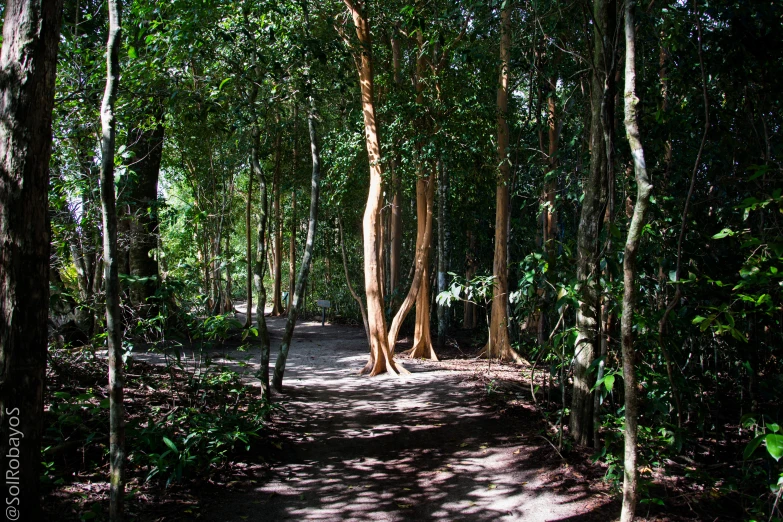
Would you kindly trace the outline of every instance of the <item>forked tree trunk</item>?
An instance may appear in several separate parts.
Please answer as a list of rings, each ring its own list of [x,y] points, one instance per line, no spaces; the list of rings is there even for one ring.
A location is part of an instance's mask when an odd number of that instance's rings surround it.
[[[110,464],[110,519],[114,522],[122,520],[123,516],[125,450],[124,445],[123,370],[121,334],[122,326],[119,305],[120,290],[118,271],[117,224],[114,178],[114,164],[116,129],[115,103],[118,89],[119,75],[119,50],[121,43],[121,5],[119,0],[108,0],[109,16],[109,34],[107,44],[107,79],[101,109],[101,120],[102,124],[100,189],[103,217],[103,241],[108,361],[109,370]]]
[[[320,185],[320,150],[316,126],[316,112],[314,100],[311,95],[309,102],[308,123],[312,161],[311,190],[311,196],[308,228],[303,258],[297,280],[295,292],[292,299],[292,305],[286,323],[286,328],[281,343],[275,366],[272,386],[280,393],[282,390],[282,385],[286,362],[299,310],[299,305],[306,287],[312,259],[317,225]]]
[[[636,259],[652,188],[647,172],[638,124],[637,106],[639,101],[635,89],[636,70],[635,65],[635,0],[626,0],[625,9],[625,42],[626,46],[625,71],[625,127],[633,159],[637,188],[637,198],[632,219],[629,226],[624,255],[624,289],[621,326],[624,391],[625,396],[624,477],[621,522],[633,522],[638,497],[637,484],[637,431],[638,419],[637,388],[635,370],[635,355],[633,335],[633,319],[635,304],[636,282]]]
[[[496,193],[496,214],[493,270],[494,280],[489,337],[488,342],[483,351],[487,357],[518,361],[521,357],[511,348],[508,330],[508,299],[509,295],[507,248],[509,232],[509,204],[510,160],[508,156],[509,132],[506,117],[508,107],[509,69],[511,41],[511,1],[504,2],[501,12],[500,45],[500,58],[501,64],[497,97],[497,128],[498,144],[497,149],[498,173]]]
[[[417,181],[417,239],[412,282],[408,293],[395,316],[392,322],[388,338],[390,346],[395,345],[402,324],[414,303],[418,303],[418,297],[425,275],[425,266],[429,260],[428,246],[431,242],[432,232],[432,205],[434,197],[434,181],[430,178],[419,177]]]
[[[383,302],[381,298],[378,261],[380,214],[382,203],[382,190],[383,178],[380,143],[376,121],[374,99],[372,45],[369,22],[365,10],[366,4],[357,0],[344,0],[354,22],[360,46],[360,57],[356,60],[361,89],[366,142],[370,171],[370,179],[367,203],[363,220],[365,288],[371,344],[370,359],[366,368],[372,376],[388,371],[396,374],[408,372],[395,363],[387,334]]]
[[[610,35],[614,35],[615,0],[593,0],[595,24],[593,34],[594,45],[591,85],[591,160],[589,177],[585,181],[584,194],[577,239],[577,278],[579,289],[579,305],[576,316],[577,336],[575,347],[573,390],[569,426],[571,435],[579,446],[588,446],[593,438],[593,397],[591,391],[596,378],[589,370],[600,344],[600,244],[598,240],[604,217],[604,203],[606,199],[607,173],[606,134],[612,132],[607,115],[613,115],[614,85],[614,75],[609,64],[613,62],[613,47]]]
[[[43,391],[46,363],[49,303],[49,275],[50,233],[48,207],[49,163],[52,139],[52,112],[62,7],[62,0],[8,0],[5,4],[2,50],[0,57],[0,401],[0,469],[4,482],[6,517],[16,520],[38,520],[41,516],[40,478],[41,440],[43,425]],[[16,496],[10,496],[12,485],[18,488]]]

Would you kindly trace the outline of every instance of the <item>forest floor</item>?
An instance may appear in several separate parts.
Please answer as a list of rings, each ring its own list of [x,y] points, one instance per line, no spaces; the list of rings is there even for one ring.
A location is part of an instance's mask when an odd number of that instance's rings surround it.
[[[286,410],[272,423],[280,449],[275,462],[249,463],[241,470],[245,480],[235,480],[234,488],[205,490],[196,509],[200,520],[215,521],[273,520],[463,520],[586,521],[611,519],[617,508],[600,479],[602,472],[584,462],[582,466],[566,463],[540,433],[546,428],[532,411],[525,415],[503,413],[486,398],[487,362],[473,359],[453,359],[438,363],[403,359],[399,362],[412,373],[402,378],[388,375],[370,378],[357,375],[367,358],[366,340],[362,328],[303,321],[297,325],[284,378],[284,393],[274,396]],[[274,359],[285,324],[285,318],[268,318]],[[230,350],[214,362],[229,365],[248,355]],[[520,373],[518,368],[495,364],[489,371]],[[244,370],[252,374],[259,362],[255,353]],[[154,355],[135,354],[137,359],[154,362]]]
[[[137,471],[127,487],[137,492],[128,507],[131,520],[153,521],[196,520],[227,522],[281,520],[313,521],[364,520],[576,521],[591,522],[617,520],[620,506],[604,478],[605,466],[590,462],[591,451],[570,450],[564,459],[553,443],[552,428],[532,405],[529,387],[530,368],[475,359],[465,339],[451,343],[441,355],[442,362],[412,360],[398,355],[398,362],[412,373],[403,377],[384,375],[372,378],[358,375],[368,356],[364,331],[359,327],[301,320],[297,325],[286,368],[283,393],[273,397],[285,410],[273,413],[257,453],[244,453],[211,475],[197,476],[165,488],[146,485]],[[76,470],[66,484],[50,492],[44,509],[64,520],[88,520],[88,510],[106,502],[105,469]],[[167,399],[162,388],[153,392],[149,385],[168,379],[161,353],[133,351],[133,372],[142,374],[136,391],[130,381],[126,404],[132,417]],[[235,370],[251,386],[260,387],[255,375],[260,355],[255,347],[243,352],[237,340],[211,352],[212,363]],[[649,515],[649,505],[640,506],[640,520],[659,521],[701,520],[687,502],[677,510],[681,516]],[[274,365],[286,319],[268,317]],[[401,339],[397,352],[407,349],[411,339]],[[85,462],[84,451],[71,457]],[[100,368],[91,379],[102,379]],[[81,376],[82,387],[90,384]],[[688,497],[674,488],[679,497]]]

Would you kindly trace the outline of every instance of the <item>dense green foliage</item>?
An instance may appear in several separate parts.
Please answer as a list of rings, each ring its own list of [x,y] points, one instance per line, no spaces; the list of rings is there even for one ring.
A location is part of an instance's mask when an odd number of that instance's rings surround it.
[[[697,459],[705,444],[721,463],[746,459],[722,474],[698,477],[724,495],[739,489],[747,517],[781,516],[772,506],[780,492],[783,313],[783,179],[781,130],[783,110],[783,3],[719,0],[712,2],[652,2],[639,7],[637,57],[640,126],[654,191],[638,262],[640,272],[635,330],[639,389],[641,458],[646,469],[665,467],[667,458],[682,455]],[[244,280],[256,257],[245,257],[247,197],[252,198],[252,234],[260,217],[257,188],[250,189],[251,129],[256,121],[261,131],[261,162],[269,186],[281,194],[280,216],[269,213],[271,233],[282,232],[283,291],[288,291],[288,244],[294,229],[297,261],[304,247],[310,163],[305,117],[309,90],[317,101],[323,144],[322,208],[304,312],[319,315],[316,299],[332,300],[331,319],[362,323],[343,276],[337,219],[343,219],[351,280],[362,289],[361,222],[368,179],[359,86],[354,68],[352,23],[341,2],[177,0],[157,3],[126,0],[118,118],[117,193],[121,217],[133,215],[138,135],[164,125],[157,201],[139,210],[158,219],[157,247],[148,253],[160,264],[153,314],[125,299],[125,346],[169,350],[235,335],[225,318],[244,297]],[[498,63],[498,2],[391,2],[371,2],[378,115],[386,164],[394,158],[402,186],[402,287],[388,288],[388,247],[385,251],[387,316],[390,320],[409,286],[415,246],[416,162],[444,162],[450,189],[438,204],[449,208],[450,249],[444,252],[454,286],[432,306],[448,302],[451,332],[460,328],[466,294],[484,308],[492,266],[496,161],[495,110]],[[586,2],[514,1],[509,121],[511,136],[510,334],[517,351],[548,377],[535,385],[541,413],[559,427],[554,439],[568,445],[563,429],[575,339],[575,315],[580,296],[575,267],[580,212],[590,151],[591,6]],[[99,114],[107,20],[103,3],[92,0],[67,1],[58,68],[51,183],[53,319],[67,343],[100,345],[103,319],[100,260],[101,231],[98,198]],[[622,479],[616,464],[622,452],[623,405],[619,331],[623,245],[636,193],[630,154],[623,130],[621,92],[614,99],[614,162],[600,238],[602,311],[598,311],[608,352],[593,364],[603,372],[594,389],[600,396],[598,457],[609,463],[609,477]],[[171,482],[188,469],[218,462],[262,428],[262,412],[233,410],[225,403],[217,424],[187,408],[128,433],[132,463],[149,468],[149,477]],[[67,395],[52,416],[53,445],[65,440],[73,411],[95,410],[95,394]],[[199,376],[200,386],[238,396],[247,392],[232,377],[221,383],[219,374]],[[423,104],[417,102],[412,80],[419,51],[429,58]],[[556,236],[545,243],[542,215],[556,215]],[[391,38],[401,41],[400,81],[395,80]],[[614,35],[615,69],[621,71],[622,39]],[[485,342],[486,320],[482,308],[475,337]],[[126,250],[136,239],[130,226],[119,237]],[[148,283],[125,270],[124,287]],[[547,185],[556,187],[553,205],[544,195]],[[553,156],[550,126],[558,131]],[[388,179],[386,220],[393,189]],[[772,496],[760,493],[772,483]]]

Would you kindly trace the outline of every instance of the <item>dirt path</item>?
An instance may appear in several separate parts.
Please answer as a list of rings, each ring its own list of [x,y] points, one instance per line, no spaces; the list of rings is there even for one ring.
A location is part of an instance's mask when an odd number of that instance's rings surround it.
[[[288,411],[274,423],[290,442],[283,445],[281,461],[269,466],[252,466],[248,471],[254,485],[249,490],[222,492],[218,498],[203,500],[200,521],[343,520],[469,520],[480,521],[511,520],[538,521],[571,520],[608,520],[597,516],[608,497],[589,491],[590,482],[563,463],[555,451],[534,433],[529,420],[499,415],[483,399],[483,391],[468,379],[469,371],[444,370],[442,364],[403,360],[403,365],[413,373],[405,378],[386,376],[369,378],[356,375],[368,357],[364,332],[358,328],[303,322],[298,325],[288,361],[283,394],[275,396]],[[285,318],[270,318],[273,357],[278,349]],[[257,353],[250,362],[257,368]]]

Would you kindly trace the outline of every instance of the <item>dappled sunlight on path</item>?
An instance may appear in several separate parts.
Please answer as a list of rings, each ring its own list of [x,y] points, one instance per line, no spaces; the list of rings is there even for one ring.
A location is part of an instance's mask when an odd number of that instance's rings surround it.
[[[481,391],[461,372],[444,370],[436,363],[402,360],[411,375],[402,378],[386,375],[370,378],[356,374],[367,360],[365,334],[358,328],[303,322],[298,325],[288,361],[283,394],[275,397],[287,410],[275,422],[288,441],[283,445],[281,461],[269,466],[254,466],[255,485],[251,490],[227,492],[203,507],[201,521],[284,520],[333,521],[342,520],[523,520],[527,521],[570,520],[597,507],[587,483],[563,476],[559,455],[508,417],[498,416],[482,399]],[[248,380],[257,367],[258,352],[245,352],[230,351],[215,357],[218,364],[236,365],[238,359],[249,356]],[[268,318],[272,339],[273,363],[286,318]]]

